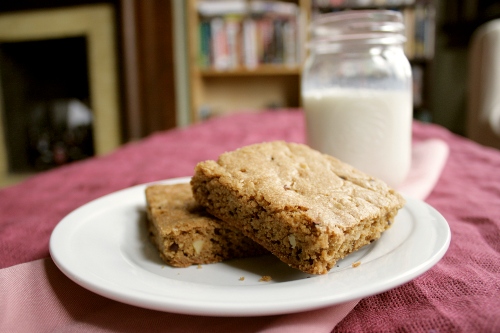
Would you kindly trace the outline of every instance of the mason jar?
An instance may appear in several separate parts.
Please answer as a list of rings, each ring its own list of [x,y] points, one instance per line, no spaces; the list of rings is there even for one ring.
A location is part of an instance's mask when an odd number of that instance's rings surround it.
[[[355,10],[319,15],[311,22],[310,29],[311,36],[302,76],[301,88],[302,102],[305,114],[307,143],[313,148],[333,156],[375,177],[382,179],[392,187],[396,187],[404,181],[409,171],[411,162],[412,89],[411,67],[403,48],[405,40],[403,19],[400,12],[387,10]]]

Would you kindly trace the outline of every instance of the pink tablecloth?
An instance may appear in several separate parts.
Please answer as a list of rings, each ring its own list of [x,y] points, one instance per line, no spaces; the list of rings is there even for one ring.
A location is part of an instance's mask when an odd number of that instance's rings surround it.
[[[48,243],[51,231],[64,216],[84,203],[111,192],[145,182],[190,175],[196,163],[201,160],[215,158],[221,153],[247,144],[277,139],[304,142],[304,127],[302,114],[296,110],[257,114],[243,114],[217,119],[187,128],[158,133],[138,142],[128,144],[108,156],[92,159],[38,175],[18,185],[0,191],[0,293],[0,328],[12,328],[12,317],[19,321],[19,331],[43,330],[48,331],[186,331],[203,328],[207,331],[221,332],[236,328],[242,331],[281,331],[326,332],[332,330],[336,332],[395,331],[427,332],[431,331],[494,332],[500,329],[500,151],[486,148],[452,134],[438,126],[415,123],[413,129],[415,142],[431,139],[440,139],[450,147],[449,157],[436,186],[426,201],[442,213],[449,223],[452,231],[452,240],[448,253],[434,268],[416,279],[396,289],[349,304],[332,313],[331,308],[290,316],[276,316],[261,318],[217,318],[177,315],[136,308],[100,297],[76,285],[60,273],[49,258]],[[24,294],[22,314],[16,306],[5,304],[13,294],[9,290],[44,293]],[[46,321],[38,327],[34,316]],[[17,284],[11,277],[19,274]],[[337,318],[344,318],[336,327]],[[61,321],[72,326],[60,326]],[[422,193],[430,189],[421,188]]]

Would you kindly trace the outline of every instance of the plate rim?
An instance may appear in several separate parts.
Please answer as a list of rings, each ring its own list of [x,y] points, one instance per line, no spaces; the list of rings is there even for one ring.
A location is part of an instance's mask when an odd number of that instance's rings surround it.
[[[365,288],[358,289],[357,293],[350,293],[335,297],[326,295],[318,298],[313,302],[305,302],[296,301],[292,302],[288,299],[284,299],[255,303],[250,302],[214,303],[190,297],[180,302],[174,298],[167,299],[161,295],[145,297],[144,293],[130,290],[124,291],[112,290],[104,284],[100,284],[86,276],[82,276],[72,262],[68,262],[63,253],[61,247],[64,242],[64,236],[67,230],[74,231],[76,223],[70,222],[82,212],[118,195],[125,195],[154,184],[172,184],[188,182],[191,177],[178,177],[140,184],[113,192],[92,200],[69,213],[56,225],[50,237],[49,246],[50,256],[58,268],[69,278],[84,288],[102,296],[120,302],[148,309],[174,313],[194,315],[223,316],[253,316],[274,315],[307,311],[343,303],[381,293],[404,284],[423,274],[440,261],[447,251],[451,240],[451,231],[448,223],[444,217],[433,207],[421,200],[405,196],[407,204],[402,208],[408,210],[411,205],[422,205],[429,210],[439,223],[439,227],[444,231],[444,236],[437,250],[421,264],[392,281],[386,281],[370,291]],[[236,288],[238,292],[249,286],[228,286],[213,289],[231,290]],[[278,284],[270,284],[255,288],[265,288],[274,285],[275,289]],[[359,267],[369,267],[370,262]],[[315,279],[330,276],[326,275],[315,277]],[[304,280],[298,280],[304,282],[292,284],[305,284]]]

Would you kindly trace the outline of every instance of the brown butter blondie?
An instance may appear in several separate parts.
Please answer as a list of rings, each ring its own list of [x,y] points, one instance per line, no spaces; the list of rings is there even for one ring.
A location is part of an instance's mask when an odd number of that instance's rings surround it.
[[[152,185],[147,187],[145,191],[147,204],[148,226],[152,243],[158,248],[160,256],[165,263],[177,267],[185,267],[195,264],[205,264],[219,262],[226,259],[251,256],[267,253],[263,248],[249,239],[233,228],[221,225],[218,219],[206,213],[205,209],[197,204],[192,196],[191,188],[188,183],[171,185]]]
[[[314,150],[305,145],[276,141],[248,146],[221,155],[217,161],[205,161],[198,164],[191,182],[194,198],[210,213],[243,232],[247,236],[260,244],[290,266],[311,274],[326,274],[338,260],[379,238],[382,232],[390,226],[399,209],[403,207],[405,199],[383,182],[368,175],[337,159]]]

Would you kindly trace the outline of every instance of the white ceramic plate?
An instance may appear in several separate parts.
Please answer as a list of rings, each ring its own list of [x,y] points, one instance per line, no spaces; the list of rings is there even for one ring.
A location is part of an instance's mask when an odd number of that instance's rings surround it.
[[[405,207],[398,213],[394,225],[377,241],[348,256],[326,275],[317,276],[306,274],[291,268],[270,255],[252,258],[232,260],[221,263],[183,268],[172,268],[162,263],[155,248],[149,242],[145,222],[145,209],[144,184],[110,194],[78,208],[63,219],[53,231],[50,241],[50,252],[54,261],[64,274],[78,284],[100,295],[128,304],[156,310],[187,314],[221,316],[252,316],[290,313],[310,310],[366,297],[394,288],[411,280],[428,270],[442,258],[448,248],[450,240],[450,229],[445,219],[434,209],[423,202],[409,198]],[[179,178],[162,182],[171,183],[187,182],[190,178]],[[268,282],[259,282],[263,275],[271,276],[272,280]],[[358,261],[362,263],[355,269],[351,265]]]

